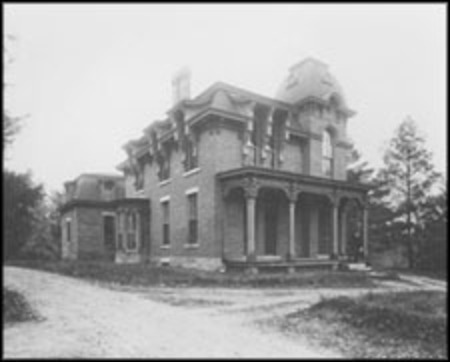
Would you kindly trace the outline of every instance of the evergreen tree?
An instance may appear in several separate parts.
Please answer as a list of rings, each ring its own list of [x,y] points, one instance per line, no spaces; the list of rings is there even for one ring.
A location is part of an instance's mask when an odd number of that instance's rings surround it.
[[[383,159],[385,167],[380,170],[378,177],[380,186],[379,191],[383,194],[380,201],[391,209],[393,218],[391,222],[395,233],[395,240],[401,240],[407,244],[409,265],[412,269],[415,265],[415,259],[420,243],[425,220],[424,216],[425,208],[429,197],[440,176],[434,169],[430,153],[425,147],[425,140],[418,132],[415,122],[409,116],[399,126],[386,151]]]
[[[347,170],[347,181],[351,182],[360,183],[370,183],[371,180],[374,174],[374,168],[370,167],[368,161],[364,160],[361,154],[352,143],[352,147],[349,153],[349,156]]]

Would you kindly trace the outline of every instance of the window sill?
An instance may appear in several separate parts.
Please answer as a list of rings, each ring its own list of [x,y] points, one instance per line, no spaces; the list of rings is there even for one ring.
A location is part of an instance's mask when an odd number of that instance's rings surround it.
[[[199,243],[195,243],[197,244],[184,244],[184,248],[189,249],[194,249],[199,248]]]
[[[169,179],[167,179],[163,181],[159,182],[159,185],[160,187],[170,183],[172,180],[170,177]]]
[[[170,243],[169,245],[164,245],[166,244],[162,245],[161,246],[160,245],[161,249],[170,249],[171,247]]]
[[[199,172],[200,172],[201,169],[198,167],[193,169],[192,169],[183,173],[183,177],[188,177]]]

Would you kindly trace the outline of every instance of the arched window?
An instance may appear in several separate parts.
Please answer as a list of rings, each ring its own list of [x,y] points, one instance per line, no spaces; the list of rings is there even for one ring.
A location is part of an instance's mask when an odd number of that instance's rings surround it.
[[[324,176],[331,177],[332,175],[332,168],[333,154],[332,139],[331,134],[329,130],[325,130],[323,134],[322,147],[322,169]]]

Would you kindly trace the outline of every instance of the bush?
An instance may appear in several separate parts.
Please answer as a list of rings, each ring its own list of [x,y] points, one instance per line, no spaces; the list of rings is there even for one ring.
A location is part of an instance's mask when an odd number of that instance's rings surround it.
[[[13,323],[27,321],[32,320],[36,318],[35,314],[27,302],[23,295],[13,290],[3,287],[3,301],[4,323]]]

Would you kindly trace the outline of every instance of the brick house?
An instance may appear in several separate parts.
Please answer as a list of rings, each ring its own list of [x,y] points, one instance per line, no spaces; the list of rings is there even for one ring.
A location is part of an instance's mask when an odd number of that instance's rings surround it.
[[[124,146],[128,158],[117,167],[124,174],[122,178],[97,175],[89,177],[85,175],[65,185],[69,200],[63,208],[63,245],[78,245],[78,250],[96,250],[98,255],[105,255],[105,249],[109,250],[108,257],[120,262],[156,262],[210,269],[226,267],[258,267],[282,265],[291,267],[322,264],[332,266],[347,258],[350,250],[348,214],[350,210],[358,210],[361,240],[365,258],[368,250],[367,221],[367,186],[346,181],[347,158],[350,147],[346,132],[347,120],[355,114],[347,105],[342,89],[325,64],[311,57],[291,67],[273,99],[218,81],[191,100],[189,93],[189,71],[181,71],[173,80],[174,102],[165,119],[152,122],[138,139],[127,142]],[[80,190],[90,182],[97,191],[87,195],[78,195],[74,190]],[[114,180],[114,194],[106,196],[104,188]],[[72,250],[62,255],[75,258],[83,255]]]

